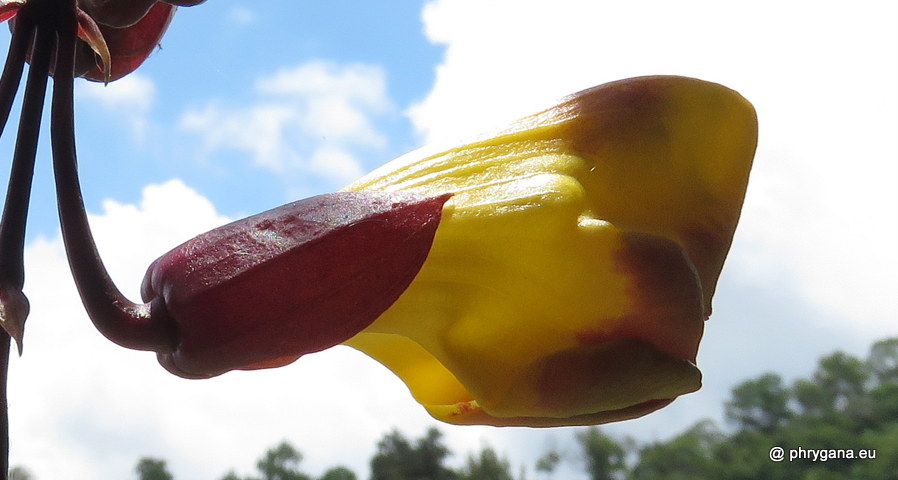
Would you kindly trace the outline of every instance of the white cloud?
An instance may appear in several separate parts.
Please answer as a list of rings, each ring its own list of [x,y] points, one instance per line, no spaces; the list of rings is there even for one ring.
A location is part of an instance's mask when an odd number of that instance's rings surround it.
[[[247,7],[239,6],[232,6],[227,12],[228,19],[232,22],[239,25],[249,25],[255,23],[257,16],[253,10]]]
[[[256,97],[253,105],[243,106],[211,102],[202,108],[188,111],[182,116],[180,124],[183,129],[199,134],[207,151],[212,152],[221,149],[232,149],[250,153],[256,165],[281,174],[293,171],[315,174],[342,184],[352,180],[364,170],[353,152],[359,148],[383,148],[388,141],[374,125],[373,118],[392,110],[386,92],[386,80],[383,71],[376,66],[357,64],[342,65],[321,61],[313,61],[291,68],[283,69],[257,81],[255,87]],[[321,164],[328,158],[339,160],[334,166]]]
[[[150,78],[138,73],[133,73],[114,82],[107,84],[95,82],[77,82],[77,99],[95,103],[116,115],[128,123],[137,141],[143,141],[149,123],[148,116],[154,103],[156,90],[154,82]]]
[[[352,155],[341,149],[327,146],[322,146],[313,153],[309,160],[309,169],[326,177],[335,178],[357,178],[364,173]]]
[[[408,110],[413,122],[429,142],[472,134],[533,111],[566,94],[614,79],[647,74],[681,74],[715,81],[737,89],[756,105],[760,119],[761,138],[742,222],[726,273],[749,275],[756,283],[774,285],[787,277],[807,301],[870,334],[895,331],[898,254],[892,245],[898,244],[898,164],[898,142],[894,133],[898,130],[898,38],[892,21],[898,13],[895,2],[865,1],[848,8],[816,2],[755,2],[749,5],[711,1],[600,2],[565,0],[549,3],[507,0],[439,0],[428,3],[423,15],[430,40],[447,46],[445,59],[438,68],[434,88],[422,102]]]
[[[222,148],[236,149],[250,153],[256,165],[277,172],[281,172],[299,163],[299,155],[288,136],[287,128],[296,122],[296,110],[286,105],[265,104],[239,109],[223,107],[217,101],[206,105],[202,110],[191,110],[182,116],[180,125],[183,129],[200,133],[207,150],[212,151]]]
[[[383,71],[378,67],[362,64],[339,65],[323,61],[313,61],[291,68],[283,69],[268,77],[258,80],[256,87],[259,92],[271,95],[290,95],[317,99],[326,98],[339,98],[378,111],[388,109],[390,104],[385,95],[386,81]]]

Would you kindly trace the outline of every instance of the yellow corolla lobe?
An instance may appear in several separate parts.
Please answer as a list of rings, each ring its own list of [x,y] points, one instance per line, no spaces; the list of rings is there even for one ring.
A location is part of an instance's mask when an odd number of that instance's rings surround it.
[[[349,190],[408,190],[430,195],[450,193],[429,255],[414,281],[398,300],[369,327],[347,342],[392,369],[433,416],[450,423],[541,426],[594,424],[643,416],[700,387],[701,375],[694,362],[714,288],[738,220],[757,137],[755,111],[740,95],[720,85],[682,77],[644,77],[611,83],[575,94],[548,110],[519,121],[501,133],[432,155],[413,153],[388,164],[349,186]]]

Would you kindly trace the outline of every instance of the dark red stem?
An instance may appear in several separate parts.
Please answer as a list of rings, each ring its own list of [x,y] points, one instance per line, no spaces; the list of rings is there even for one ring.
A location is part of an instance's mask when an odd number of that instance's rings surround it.
[[[24,65],[27,48],[33,32],[31,23],[28,18],[18,18],[11,37],[9,49],[0,83],[0,136],[4,130],[20,83]]]
[[[5,128],[22,75],[26,53],[30,38],[33,32],[31,23],[26,19],[20,19],[13,31],[8,54],[0,81],[0,135]],[[10,353],[10,337],[4,330],[0,329],[0,479],[6,480],[8,475],[9,434],[8,423],[8,401],[7,394],[8,368]],[[7,242],[0,242],[0,257],[6,257],[12,255],[3,244]],[[0,277],[17,276],[14,272],[7,271],[4,267],[0,272]],[[6,223],[5,215],[8,210],[4,207],[4,219],[0,221],[0,232]],[[9,198],[5,205],[9,205]]]
[[[20,292],[24,282],[24,270],[23,257],[25,230],[38,139],[51,58],[55,39],[55,30],[43,27],[33,28],[29,18],[23,16],[16,28],[11,41],[10,52],[0,84],[0,115],[4,127],[8,117],[12,102],[21,79],[27,47],[34,32],[34,46],[31,57],[32,63],[27,80],[7,195],[0,224],[0,285]],[[5,480],[8,475],[8,456],[9,452],[8,431],[7,376],[10,342],[10,337],[3,331],[0,347],[0,418],[0,478]]]
[[[13,31],[8,54],[0,81],[0,136],[3,131],[8,120],[12,105],[21,80],[27,48],[32,30],[30,23],[22,18],[17,24]],[[10,355],[10,337],[4,330],[0,330],[0,478],[7,480],[9,467],[8,460],[9,450],[8,407],[7,389],[8,379],[8,367]],[[0,245],[0,257],[5,257],[7,250]],[[0,270],[0,276],[6,276],[6,270]],[[5,222],[0,221],[0,231]]]
[[[137,304],[127,299],[114,284],[103,264],[94,242],[85,210],[78,177],[74,130],[73,105],[73,75],[60,72],[73,72],[76,40],[76,27],[73,16],[71,30],[61,34],[57,53],[56,76],[54,83],[51,117],[51,136],[58,205],[63,238],[71,270],[87,313],[98,329],[110,340],[126,348],[164,352],[174,350],[174,326],[153,318],[149,304]]]
[[[21,288],[24,282],[23,252],[25,232],[30,194],[45,94],[48,80],[49,68],[55,35],[53,30],[39,25],[36,30],[34,47],[24,97],[6,202],[0,232],[0,279],[8,281]]]

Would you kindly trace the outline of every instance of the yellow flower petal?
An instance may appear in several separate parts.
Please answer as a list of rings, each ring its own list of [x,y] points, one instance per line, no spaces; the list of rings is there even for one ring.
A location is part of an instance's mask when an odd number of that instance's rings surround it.
[[[601,423],[639,416],[664,406],[677,396],[700,388],[700,373],[693,364],[715,286],[739,216],[756,142],[756,118],[752,106],[735,92],[716,84],[680,77],[643,77],[608,84],[575,94],[553,108],[520,121],[496,135],[433,155],[413,153],[390,163],[346,188],[350,190],[410,190],[430,195],[450,193],[430,254],[415,280],[391,308],[363,332],[346,343],[383,362],[406,382],[415,397],[436,417],[449,422],[539,426]]]

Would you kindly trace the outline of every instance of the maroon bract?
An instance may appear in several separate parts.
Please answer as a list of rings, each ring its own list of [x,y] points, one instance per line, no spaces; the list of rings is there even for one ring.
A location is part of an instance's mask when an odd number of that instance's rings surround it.
[[[406,193],[363,192],[343,192],[317,196],[296,202],[223,226],[186,242],[155,261],[149,268],[142,286],[142,299],[149,303],[153,319],[170,321],[177,336],[174,351],[160,350],[159,362],[175,375],[192,378],[210,377],[234,369],[254,369],[286,365],[304,354],[319,351],[341,343],[365,328],[390,306],[409,285],[428,255],[447,195],[430,197]],[[96,323],[105,334],[106,324]]]

